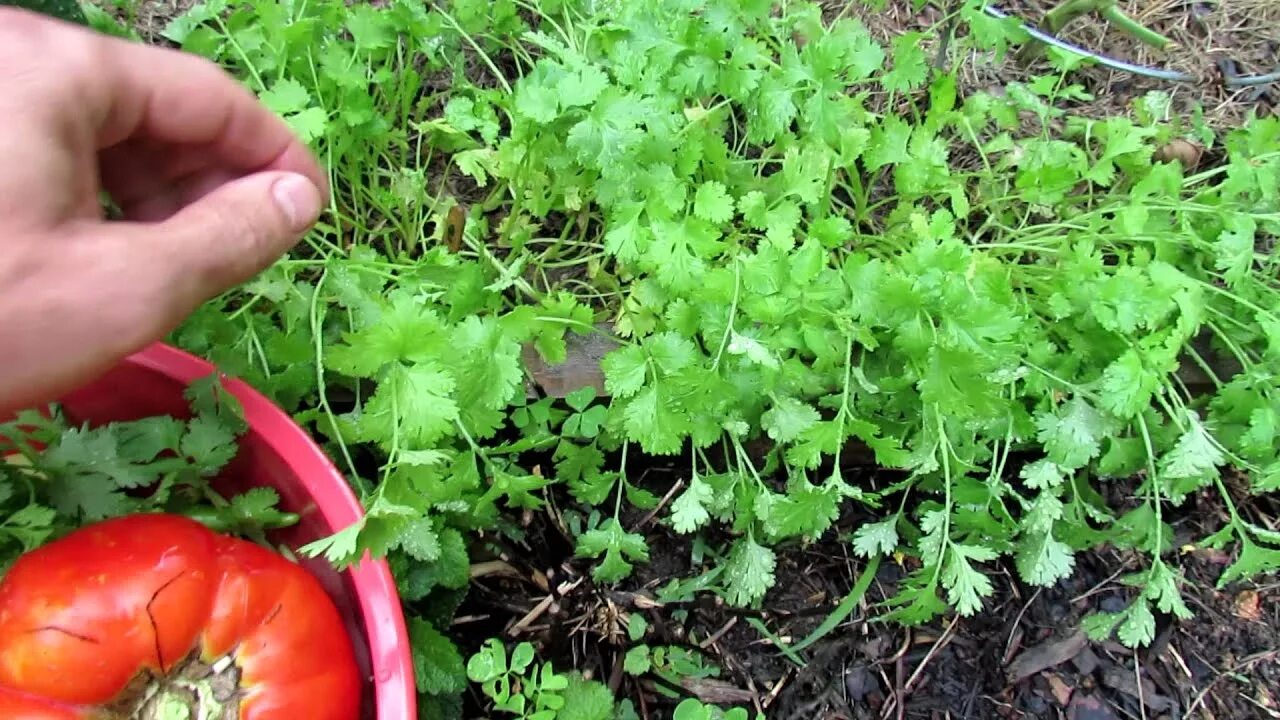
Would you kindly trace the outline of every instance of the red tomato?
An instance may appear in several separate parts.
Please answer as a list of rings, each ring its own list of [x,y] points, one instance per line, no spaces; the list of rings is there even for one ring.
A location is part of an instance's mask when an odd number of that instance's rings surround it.
[[[215,533],[187,517],[146,513],[90,525],[22,556],[0,583],[0,717],[9,720],[83,720],[135,716],[148,701],[148,712],[162,718],[158,704],[187,704],[190,718],[241,720],[355,720],[359,713],[361,683],[351,642],[338,611],[315,577],[298,565],[257,544]]]

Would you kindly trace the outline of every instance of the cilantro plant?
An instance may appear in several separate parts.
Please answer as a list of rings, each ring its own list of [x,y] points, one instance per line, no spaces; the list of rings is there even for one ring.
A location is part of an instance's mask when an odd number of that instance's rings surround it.
[[[577,555],[601,585],[626,581],[654,552],[627,513],[660,506],[634,469],[659,461],[676,468],[685,484],[657,516],[676,533],[708,537],[710,567],[702,584],[735,605],[767,604],[780,552],[829,535],[841,513],[856,505],[876,515],[848,539],[862,558],[902,554],[912,571],[886,610],[906,624],[984,608],[996,564],[1009,562],[1024,584],[1048,587],[1072,574],[1077,553],[1108,543],[1146,558],[1125,611],[1091,617],[1089,631],[1138,646],[1153,639],[1155,611],[1186,617],[1170,517],[1196,504],[1222,509],[1223,524],[1199,543],[1236,552],[1223,584],[1280,566],[1280,536],[1243,512],[1250,496],[1278,489],[1280,311],[1273,246],[1280,217],[1280,119],[1260,117],[1221,133],[1173,112],[1167,94],[1148,93],[1121,116],[1095,120],[1070,112],[1089,92],[1072,78],[1082,60],[1051,49],[1052,71],[993,92],[963,88],[959,67],[922,49],[957,19],[952,58],[996,58],[1024,39],[1016,25],[985,15],[978,0],[956,2],[942,24],[880,44],[852,11],[825,18],[818,3],[756,0],[456,0],[450,3],[209,0],[174,20],[164,37],[227,66],[314,146],[336,189],[330,213],[300,248],[252,283],[204,306],[173,339],[263,389],[317,434],[363,495],[367,518],[308,549],[343,564],[368,551],[389,557],[410,610],[419,683],[428,717],[450,714],[467,678],[445,629],[468,584],[469,540],[556,494],[571,500]],[[531,395],[525,352],[554,367],[583,339],[604,342],[603,398],[584,388],[559,399]],[[1186,138],[1205,145],[1213,166],[1193,169],[1156,153],[1165,143]]]
[[[235,455],[239,436],[246,429],[234,398],[220,391],[214,375],[192,384],[186,393],[194,415],[188,421],[165,415],[92,426],[70,423],[57,405],[45,412],[27,411],[0,426],[0,575],[21,555],[88,523],[132,513],[161,512],[184,514],[216,530],[264,540],[264,531],[296,524],[297,516],[278,510],[279,494],[271,488],[257,488],[226,498],[209,484]]]

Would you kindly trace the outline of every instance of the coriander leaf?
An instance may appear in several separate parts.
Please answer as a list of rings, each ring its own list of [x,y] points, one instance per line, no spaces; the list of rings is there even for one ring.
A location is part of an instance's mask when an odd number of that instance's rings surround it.
[[[274,488],[266,487],[256,487],[239,494],[230,499],[230,508],[233,515],[259,527],[270,527],[284,524],[289,516],[277,507],[280,500],[279,494]]]
[[[42,463],[45,469],[55,476],[66,475],[85,480],[85,485],[92,482],[105,485],[106,489],[142,487],[156,479],[155,473],[142,466],[131,463],[119,456],[116,436],[112,425],[89,429],[66,428],[56,442],[42,454]],[[86,492],[104,499],[102,495],[85,488]]]
[[[989,578],[970,564],[970,560],[981,561],[994,559],[995,553],[985,548],[978,546],[956,544],[952,543],[948,547],[942,573],[942,584],[948,592],[948,598],[961,616],[970,616],[982,609],[982,599],[991,595],[994,588]]]
[[[1107,434],[1108,424],[1105,418],[1082,398],[1077,396],[1059,408],[1057,413],[1041,413],[1036,419],[1039,440],[1044,446],[1049,458],[1064,469],[1068,470],[1082,467],[1099,454],[1101,449],[1101,441]]]
[[[22,544],[25,551],[33,550],[46,542],[55,529],[54,525],[57,520],[57,514],[54,509],[36,504],[29,504],[9,515],[0,525],[0,533],[8,534]]]
[[[1233,582],[1243,579],[1250,579],[1262,573],[1269,572],[1280,567],[1280,551],[1254,542],[1246,534],[1240,534],[1240,551],[1237,559],[1221,573],[1216,587],[1221,590]]]
[[[1043,489],[1056,487],[1062,484],[1064,478],[1062,469],[1048,459],[1041,459],[1025,465],[1018,475],[1026,482],[1028,487],[1035,489]]]
[[[749,117],[751,138],[769,143],[789,129],[798,112],[794,100],[795,88],[777,73],[769,73],[764,76],[759,85],[756,102],[753,109],[757,112]]]
[[[888,165],[902,163],[911,159],[907,148],[911,137],[911,126],[897,116],[887,116],[879,124],[872,127],[868,145],[862,156],[867,170],[873,172]]]
[[[311,107],[285,118],[286,122],[303,143],[309,143],[325,135],[328,129],[329,119],[325,111],[318,107]]]
[[[1144,647],[1150,644],[1155,635],[1155,619],[1146,600],[1141,598],[1134,601],[1132,605],[1124,612],[1124,618],[1117,629],[1117,635],[1121,643],[1130,648]]]
[[[305,87],[298,81],[288,77],[284,77],[273,84],[269,89],[262,93],[259,98],[266,107],[281,116],[299,112],[310,106],[311,102],[311,96]]]
[[[689,429],[688,415],[674,404],[668,392],[658,385],[650,385],[629,401],[624,408],[625,426],[629,437],[639,442],[644,451],[656,455],[668,455],[678,452]]]
[[[884,50],[871,36],[861,21],[854,20],[857,24],[856,29],[850,32],[853,41],[847,50],[851,76],[851,80],[863,80],[871,77],[882,68],[886,57]]]
[[[1089,638],[1095,642],[1103,642],[1108,641],[1122,617],[1122,613],[1097,612],[1085,616],[1081,622],[1081,627]]]
[[[795,235],[799,227],[802,216],[800,208],[793,202],[788,200],[780,202],[768,211],[765,220],[765,230],[768,241],[776,248],[786,251],[791,249],[795,242]]]
[[[559,114],[559,108],[556,88],[550,87],[541,83],[546,82],[536,75],[530,75],[523,78],[516,85],[514,92],[514,109],[519,115],[539,123],[549,123],[555,120]]]
[[[605,72],[595,65],[588,65],[564,76],[560,81],[557,88],[560,105],[565,108],[590,105],[596,101],[604,90],[609,84],[609,79]]]
[[[580,501],[592,505],[598,505],[604,502],[613,490],[619,477],[618,472],[601,472],[597,469],[587,469],[580,477],[569,479],[569,488],[572,495]]]
[[[333,534],[318,539],[299,548],[300,553],[309,557],[318,557],[322,556],[331,563],[340,568],[352,563],[359,557],[360,535],[366,524],[368,515]]]
[[[886,91],[893,92],[898,91],[903,92],[912,90],[923,85],[927,78],[928,68],[927,59],[921,45],[924,35],[919,32],[908,32],[897,35],[892,42],[893,66],[892,70],[882,76],[881,82]]]
[[[761,417],[761,426],[773,440],[780,442],[789,442],[801,436],[801,434],[813,427],[821,418],[817,410],[805,403],[787,396],[776,399],[774,406]]]
[[[693,475],[689,485],[672,503],[671,525],[678,533],[687,534],[695,531],[704,525],[711,518],[705,506],[713,499],[713,489],[697,475]]]
[[[359,412],[349,418],[355,430],[357,439],[376,442],[389,448],[397,434],[401,436],[400,445],[414,447],[430,446],[441,438],[454,433],[460,410],[452,397],[455,381],[434,362],[425,362],[410,366],[394,365]]]
[[[674,332],[665,332],[650,336],[644,345],[658,367],[668,374],[674,374],[691,366],[698,356],[698,351],[695,345],[688,339]]]
[[[343,344],[331,346],[327,351],[325,361],[330,369],[359,378],[374,378],[389,364],[399,362],[415,363],[430,360],[449,349],[446,327],[438,313],[421,303],[419,299],[407,292],[394,292],[387,299],[376,304],[369,312],[376,315],[368,324],[345,336]]]
[[[114,487],[101,476],[91,474],[66,477],[56,476],[49,481],[48,492],[51,503],[61,515],[72,517],[81,517],[89,521],[96,521],[126,514],[133,504],[129,497]]]
[[[1016,563],[1020,573],[1025,581],[1033,585],[1047,587],[1070,575],[1074,567],[1074,557],[1070,546],[1054,538],[1050,531],[1039,535],[1023,536],[1019,542]]]
[[[728,602],[739,606],[748,605],[762,598],[775,581],[774,574],[776,562],[774,551],[758,544],[749,534],[736,541],[724,566],[724,575]]]
[[[716,224],[727,222],[733,218],[735,205],[733,199],[729,194],[722,183],[715,181],[710,181],[700,185],[695,195],[694,206],[694,212],[698,217]]]
[[[509,334],[502,324],[491,316],[484,317],[473,315],[463,320],[452,333],[453,348],[462,356],[465,370],[453,374],[457,384],[457,398],[465,416],[467,407],[475,403],[486,409],[501,409],[506,405],[524,378],[520,342]]]
[[[391,18],[389,14],[378,8],[367,5],[358,5],[350,8],[346,15],[346,24],[355,42],[355,47],[362,50],[372,50],[385,48],[391,45],[395,37],[390,22]]]
[[[889,555],[897,549],[899,542],[899,536],[896,527],[898,519],[896,514],[883,520],[872,523],[864,523],[856,530],[853,536],[853,547],[855,554],[867,558],[877,555]]]
[[[1192,618],[1192,613],[1182,600],[1179,585],[1179,578],[1162,560],[1156,560],[1151,569],[1143,593],[1148,598],[1155,602],[1161,612],[1186,620]]]
[[[162,452],[178,450],[184,431],[184,424],[176,418],[169,416],[156,416],[116,425],[115,432],[120,456],[131,462],[144,463],[154,461]]]
[[[1280,461],[1272,461],[1261,468],[1258,472],[1251,474],[1253,479],[1252,486],[1256,492],[1272,492],[1280,489]]]
[[[602,369],[604,373],[606,388],[614,398],[625,398],[635,395],[644,385],[647,375],[647,359],[643,349],[638,345],[630,345],[609,353],[602,361]]]
[[[840,502],[844,497],[837,482],[831,482],[816,487],[805,479],[774,502],[767,515],[763,518],[766,529],[771,538],[780,539],[797,536],[813,539],[822,535],[838,517]]]
[[[1234,287],[1240,284],[1248,275],[1254,261],[1257,226],[1252,216],[1241,213],[1234,213],[1227,216],[1224,229],[1220,234],[1214,244],[1214,256],[1217,269],[1221,270],[1228,286]]]
[[[779,368],[779,361],[771,351],[763,344],[753,337],[739,333],[731,328],[730,335],[730,340],[726,348],[729,353],[737,355],[744,355],[753,363],[774,369]]]
[[[841,423],[833,421],[820,421],[801,432],[797,443],[787,450],[787,458],[789,462],[808,468],[814,468],[820,463],[823,455],[834,455],[844,440],[841,430]]]
[[[1102,391],[1099,396],[1101,407],[1119,418],[1131,418],[1136,416],[1149,406],[1153,395],[1161,386],[1162,379],[1155,373],[1144,367],[1141,356],[1131,348],[1105,368],[1101,380]]]
[[[1193,411],[1188,411],[1185,416],[1188,426],[1175,445],[1161,460],[1160,464],[1163,477],[1167,480],[1188,479],[1208,479],[1225,460],[1224,454],[1207,432]]]
[[[191,420],[180,443],[181,452],[207,474],[211,474],[219,470],[233,459],[238,450],[235,433],[218,419],[212,416],[202,415]]]
[[[752,190],[739,198],[738,203],[739,211],[747,222],[758,229],[762,229],[766,226],[768,209],[768,201],[764,193],[758,190]]]
[[[615,518],[608,518],[598,528],[585,532],[578,536],[575,552],[577,557],[588,558],[598,558],[603,552],[605,556],[604,561],[593,570],[593,577],[598,581],[604,583],[612,583],[623,579],[630,575],[633,566],[629,561],[648,562],[650,552],[643,536],[625,531]]]

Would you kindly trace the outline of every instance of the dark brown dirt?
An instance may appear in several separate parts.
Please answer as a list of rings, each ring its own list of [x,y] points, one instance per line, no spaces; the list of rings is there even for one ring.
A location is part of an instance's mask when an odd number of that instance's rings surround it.
[[[1232,558],[1220,552],[1196,551],[1169,558],[1187,577],[1184,596],[1196,616],[1188,622],[1158,617],[1156,642],[1136,653],[1113,642],[1093,643],[1080,636],[1080,619],[1094,610],[1122,610],[1131,595],[1116,578],[1141,567],[1137,558],[1107,549],[1079,554],[1076,573],[1054,587],[1037,590],[1021,584],[1010,568],[992,567],[996,594],[974,618],[948,615],[922,627],[908,628],[880,621],[882,601],[893,595],[907,569],[886,558],[863,601],[846,621],[803,652],[798,665],[775,647],[774,638],[793,644],[811,633],[842,599],[864,567],[840,540],[866,519],[850,513],[822,544],[779,552],[776,585],[758,611],[731,608],[704,594],[663,603],[663,589],[675,580],[693,578],[708,566],[691,566],[692,542],[652,522],[644,524],[652,560],[614,588],[592,582],[589,563],[571,558],[571,545],[552,512],[527,516],[526,542],[500,550],[511,574],[479,578],[461,612],[465,624],[456,628],[478,645],[486,631],[536,643],[548,659],[610,683],[620,698],[629,698],[643,718],[664,718],[684,695],[765,712],[771,720],[854,720],[894,718],[1252,718],[1280,712],[1280,603],[1279,584],[1263,581],[1215,590],[1216,579]],[[676,647],[719,669],[716,677],[694,683],[653,672],[638,678],[622,673],[623,657],[634,644],[625,633],[630,615],[641,614],[650,626],[643,643]],[[649,488],[657,493],[677,479],[678,473],[662,472]],[[623,513],[628,530],[642,525],[648,513]],[[1190,516],[1178,524],[1182,533],[1203,533]],[[545,609],[546,586],[562,589]],[[472,705],[466,717],[482,717],[482,705]],[[483,633],[473,626],[476,617],[484,618]]]

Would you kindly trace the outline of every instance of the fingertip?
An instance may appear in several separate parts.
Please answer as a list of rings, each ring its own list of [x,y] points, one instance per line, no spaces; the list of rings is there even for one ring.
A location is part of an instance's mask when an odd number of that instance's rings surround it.
[[[328,174],[324,171],[314,153],[302,141],[294,141],[266,170],[296,173],[304,176],[310,180],[320,193],[322,203],[328,202],[331,191]]]
[[[308,177],[294,173],[287,173],[274,181],[271,191],[273,197],[279,209],[284,215],[292,231],[299,234],[307,231],[319,218],[323,202],[322,191]]]

